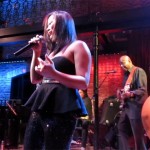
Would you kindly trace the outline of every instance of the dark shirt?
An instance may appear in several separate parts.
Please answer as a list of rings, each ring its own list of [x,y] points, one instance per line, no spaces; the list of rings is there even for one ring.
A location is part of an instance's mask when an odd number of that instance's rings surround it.
[[[137,68],[134,73],[133,76],[130,87],[130,92],[134,93],[134,97],[126,99],[125,102],[126,102],[125,109],[126,113],[128,114],[130,118],[139,118],[141,113],[141,110],[142,106],[148,95],[147,90],[147,76],[145,72],[142,68],[138,67]],[[129,70],[130,71],[125,72],[124,77],[123,86],[124,86],[128,77],[134,66]]]
[[[87,110],[90,121],[92,118],[92,105],[91,100],[88,96],[84,98],[83,97],[83,101]]]

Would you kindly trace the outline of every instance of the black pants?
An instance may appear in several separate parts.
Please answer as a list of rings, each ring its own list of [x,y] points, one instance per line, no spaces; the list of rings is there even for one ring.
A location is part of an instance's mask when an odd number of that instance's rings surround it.
[[[75,118],[72,116],[57,115],[49,117],[44,117],[40,115],[37,113],[32,113],[29,120],[26,130],[24,140],[24,150],[69,150],[72,138],[73,132],[75,128],[76,122],[76,118]]]
[[[135,150],[146,150],[146,146],[144,142],[144,130],[142,124],[141,119],[129,119],[127,115],[124,113],[122,114],[121,114],[118,124],[118,134],[119,150],[129,150],[130,148],[128,143],[129,137],[131,137],[133,135],[135,143]]]
[[[82,120],[82,137],[81,146],[85,148],[86,146],[88,135],[88,130],[90,122],[89,120]]]
[[[85,148],[87,143],[88,135],[88,131],[90,123],[90,121],[86,119],[78,119],[77,122],[76,127],[81,127],[82,128],[81,132],[77,133],[79,132],[75,132],[74,135],[74,140],[77,141],[78,141],[80,135],[81,141],[81,147],[84,147]]]

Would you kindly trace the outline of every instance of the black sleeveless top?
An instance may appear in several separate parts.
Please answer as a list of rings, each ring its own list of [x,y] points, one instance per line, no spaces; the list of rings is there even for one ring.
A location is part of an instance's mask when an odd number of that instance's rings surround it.
[[[28,100],[24,106],[25,106],[31,109],[31,111],[42,112],[47,112],[50,114],[61,114],[71,112],[77,113],[76,114],[78,117],[87,115],[87,112],[84,104],[81,97],[80,96],[77,89],[69,88],[62,84],[58,83],[42,83],[34,92]],[[61,56],[53,58],[53,60],[56,70],[60,71],[61,72],[73,75],[75,74],[75,67],[73,63],[66,58]]]

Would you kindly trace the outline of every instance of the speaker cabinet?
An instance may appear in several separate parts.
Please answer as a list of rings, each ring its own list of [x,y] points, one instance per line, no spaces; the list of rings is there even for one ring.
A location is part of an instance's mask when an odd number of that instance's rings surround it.
[[[101,116],[100,120],[100,124],[107,125],[111,125],[113,124],[115,120],[118,116],[120,112],[119,105],[120,107],[120,103],[117,98],[113,97],[110,97],[104,100],[102,105],[101,108],[101,113],[100,117]]]
[[[10,99],[20,99],[22,100],[22,104],[24,104],[28,99],[34,91],[36,89],[36,85],[31,84],[30,79],[30,73],[29,72],[13,77],[11,83],[11,92]]]

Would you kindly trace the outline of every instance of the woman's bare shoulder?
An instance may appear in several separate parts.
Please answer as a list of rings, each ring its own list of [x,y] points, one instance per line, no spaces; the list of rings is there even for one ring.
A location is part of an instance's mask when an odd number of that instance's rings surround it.
[[[86,50],[87,51],[88,50],[89,52],[89,48],[87,44],[87,43],[81,40],[77,40],[73,42],[70,46],[71,49],[75,50],[75,51],[79,49],[82,50]]]
[[[85,45],[83,44],[87,45],[85,41],[79,40],[77,40],[73,42],[72,45]]]
[[[68,46],[64,54],[67,56],[70,56],[68,57],[72,56],[73,59],[75,55],[79,58],[79,55],[83,55],[82,56],[89,54],[87,55],[92,55],[90,53],[90,49],[89,48],[85,42],[81,40],[77,40],[75,41]]]

